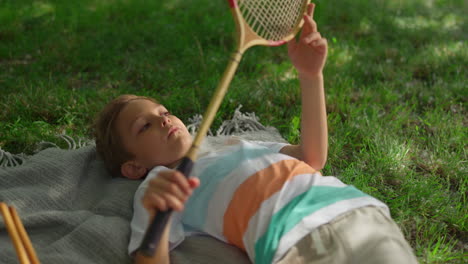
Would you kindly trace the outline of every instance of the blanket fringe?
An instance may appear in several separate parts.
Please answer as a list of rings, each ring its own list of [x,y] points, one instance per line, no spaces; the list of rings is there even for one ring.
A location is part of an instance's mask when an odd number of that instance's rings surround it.
[[[78,141],[73,138],[65,134],[61,134],[57,136],[57,137],[61,139],[65,142],[66,142],[67,146],[65,149],[72,150],[80,148],[86,146],[94,144],[94,141],[89,139],[78,138]],[[50,148],[61,148],[56,144],[52,142],[44,141],[42,141],[38,143],[36,147],[35,152],[36,153],[45,149]]]
[[[22,164],[26,161],[26,155],[22,154],[13,154],[4,150],[0,148],[0,167],[4,167],[2,168],[9,167],[13,167],[18,166]]]
[[[247,113],[243,113],[239,110],[243,107],[240,104],[235,110],[234,114],[232,119],[223,121],[221,125],[217,130],[215,136],[224,136],[228,135],[239,134],[247,132],[253,132],[257,131],[266,130],[265,126],[260,123],[258,117],[253,112]],[[192,135],[195,135],[202,121],[202,115],[196,115],[188,120],[190,123],[187,127],[189,131]],[[208,130],[208,135],[213,136],[212,130]]]
[[[78,149],[82,147],[94,144],[94,140],[79,138],[77,140],[65,134],[61,134],[56,136],[67,144],[67,147],[61,147],[54,142],[44,141],[37,143],[33,153],[37,153],[45,149],[50,148],[60,148],[70,150]],[[29,156],[23,153],[13,154],[4,150],[0,148],[0,167],[4,168],[9,167],[13,167],[18,166],[24,164]]]

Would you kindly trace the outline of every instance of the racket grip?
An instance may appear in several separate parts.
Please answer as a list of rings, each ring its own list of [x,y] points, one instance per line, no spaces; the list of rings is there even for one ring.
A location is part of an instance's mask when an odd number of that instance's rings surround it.
[[[165,229],[169,221],[173,209],[171,209],[164,211],[159,211],[154,218],[147,230],[144,237],[139,249],[139,252],[146,257],[150,257],[154,256],[157,247]]]
[[[170,219],[173,210],[169,209],[165,211],[160,211],[156,213],[156,215],[147,230],[144,237],[139,249],[139,252],[143,255],[147,257],[152,257],[155,253],[164,231]],[[188,157],[184,157],[181,162],[177,169],[179,171],[183,173],[187,179],[193,167],[194,162]]]
[[[178,171],[184,174],[185,177],[188,178],[192,170],[194,163],[189,157],[184,157],[181,162],[177,168]]]

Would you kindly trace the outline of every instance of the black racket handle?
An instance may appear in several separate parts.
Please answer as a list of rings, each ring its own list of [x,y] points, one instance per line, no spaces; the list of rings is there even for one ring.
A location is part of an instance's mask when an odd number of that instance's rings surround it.
[[[169,209],[165,211],[158,211],[152,222],[150,224],[146,232],[142,242],[140,246],[139,251],[142,255],[149,257],[154,256],[157,247],[164,231],[170,219],[173,209]],[[177,169],[178,171],[182,172],[187,179],[193,167],[194,162],[188,157],[184,157],[181,162]]]

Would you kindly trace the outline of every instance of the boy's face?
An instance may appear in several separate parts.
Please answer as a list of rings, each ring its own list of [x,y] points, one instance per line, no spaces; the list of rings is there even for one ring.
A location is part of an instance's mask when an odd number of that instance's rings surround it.
[[[172,167],[186,154],[192,143],[192,137],[183,122],[175,116],[170,114],[164,106],[144,99],[140,99],[129,102],[122,110],[116,120],[116,125],[123,144],[126,150],[135,156],[134,161],[148,170],[158,165],[162,165]]]

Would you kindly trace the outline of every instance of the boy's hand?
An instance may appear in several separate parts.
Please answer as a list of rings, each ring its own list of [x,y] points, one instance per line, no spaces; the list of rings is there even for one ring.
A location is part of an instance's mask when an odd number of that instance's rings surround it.
[[[301,77],[312,78],[322,75],[322,71],[326,62],[327,52],[327,40],[321,37],[321,35],[317,30],[317,25],[313,18],[315,4],[310,3],[307,8],[307,13],[304,17],[305,22],[298,42],[294,38],[288,42],[288,54],[293,64]]]
[[[187,179],[181,172],[174,170],[160,172],[156,178],[151,180],[142,199],[143,206],[153,215],[156,209],[159,211],[165,211],[171,208],[177,211],[181,211],[184,209],[184,205],[192,193],[193,189],[197,188],[200,184],[199,179],[194,177]]]

